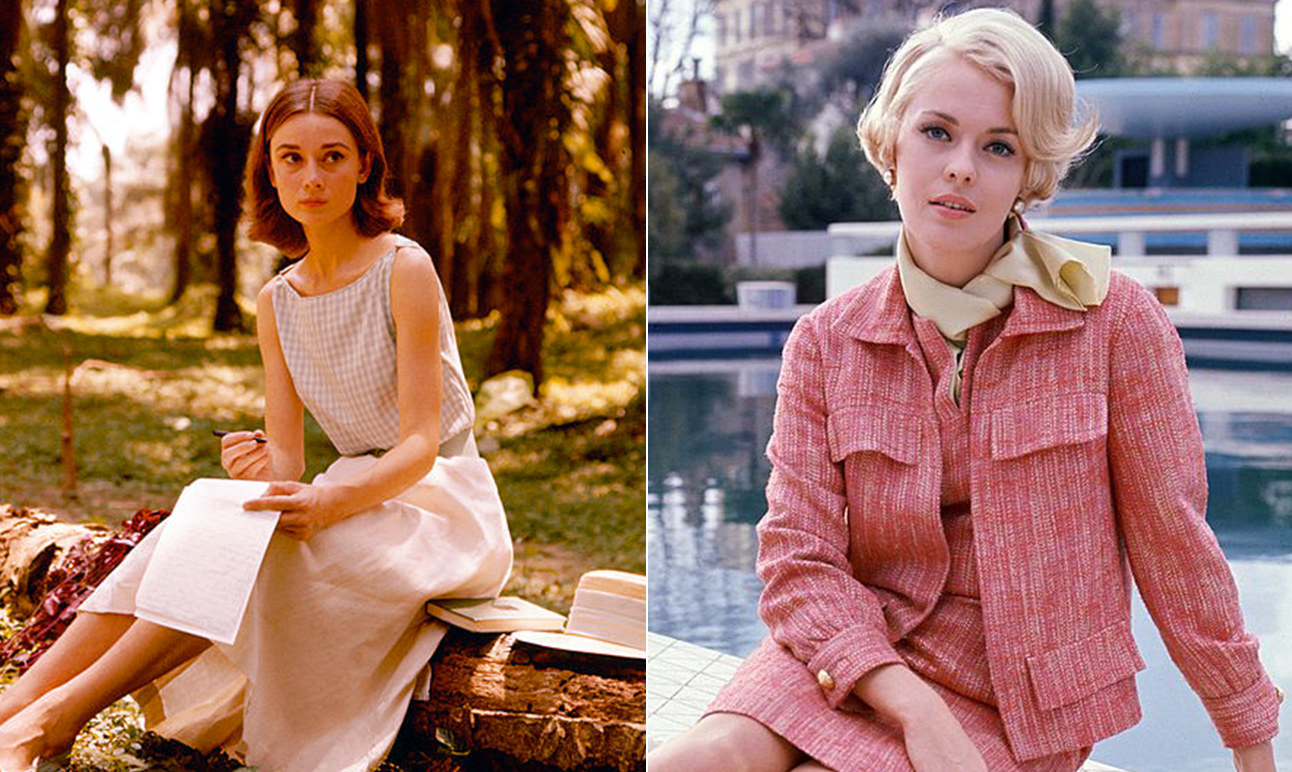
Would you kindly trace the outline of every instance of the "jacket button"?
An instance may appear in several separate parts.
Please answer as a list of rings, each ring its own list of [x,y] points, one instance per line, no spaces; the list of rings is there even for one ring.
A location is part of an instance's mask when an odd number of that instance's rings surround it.
[[[818,672],[817,677],[818,682],[822,689],[828,692],[834,690],[836,684],[829,672],[823,669]]]

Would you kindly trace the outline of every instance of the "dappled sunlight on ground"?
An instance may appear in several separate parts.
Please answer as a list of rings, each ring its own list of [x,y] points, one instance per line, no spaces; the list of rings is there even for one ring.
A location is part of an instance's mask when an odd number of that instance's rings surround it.
[[[253,428],[262,425],[263,376],[254,335],[211,335],[208,299],[199,291],[175,309],[137,306],[103,315],[74,315],[55,321],[56,331],[32,316],[0,320],[0,501],[56,513],[63,519],[118,523],[142,507],[170,507],[184,484],[199,476],[224,477],[212,428]],[[545,339],[544,360],[547,376],[536,400],[491,424],[481,439],[507,511],[515,548],[515,567],[505,590],[566,613],[582,573],[599,568],[645,571],[645,291],[640,285],[589,294],[567,293],[554,300]],[[150,768],[133,760],[148,749],[134,703],[124,700],[98,717],[81,737],[73,760],[112,772]],[[459,323],[457,330],[464,365],[473,389],[477,387],[497,324],[496,314],[489,319]],[[74,496],[61,491],[64,356],[75,366],[73,426],[78,474]],[[307,480],[336,456],[317,425],[307,420]],[[90,305],[108,310],[125,306],[102,300]],[[0,607],[0,637],[9,624]],[[10,681],[0,669],[0,690]]]
[[[577,292],[571,289],[563,292],[549,315],[564,319],[567,326],[572,329],[583,328],[588,329],[603,328],[616,323],[628,321],[639,315],[644,315],[646,307],[646,293],[642,285],[634,285],[624,288],[611,286],[600,292]]]
[[[5,436],[0,456],[0,501],[49,510],[69,519],[118,523],[140,507],[169,507],[185,483],[199,476],[223,476],[212,429],[262,426],[263,376],[254,335],[211,335],[208,321],[215,297],[210,287],[191,291],[177,307],[161,307],[157,299],[119,298],[100,291],[74,298],[74,309],[92,308],[100,314],[73,314],[45,323],[46,317],[26,316],[0,320],[0,421]],[[543,354],[548,376],[534,402],[487,425],[481,446],[498,448],[489,456],[519,539],[576,544],[588,567],[645,568],[640,506],[644,482],[645,291],[641,284],[589,293],[564,292],[553,301]],[[496,328],[497,315],[457,325],[464,366],[475,389]],[[73,496],[62,491],[63,379],[67,358],[76,369],[72,382],[77,484]],[[313,421],[307,422],[308,480],[336,456]],[[588,521],[599,526],[584,534]]]

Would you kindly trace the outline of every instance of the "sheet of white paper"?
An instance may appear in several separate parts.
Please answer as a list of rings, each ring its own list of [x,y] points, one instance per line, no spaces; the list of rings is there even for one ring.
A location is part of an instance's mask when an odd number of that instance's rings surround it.
[[[261,495],[269,484],[258,481],[201,478],[186,486],[174,507],[141,582],[136,599],[136,616],[168,627],[230,645],[236,637],[256,577],[280,513],[243,510],[242,503]]]

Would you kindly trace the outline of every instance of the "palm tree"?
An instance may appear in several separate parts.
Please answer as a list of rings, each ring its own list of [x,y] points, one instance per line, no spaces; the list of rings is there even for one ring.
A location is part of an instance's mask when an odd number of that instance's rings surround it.
[[[15,1],[0,3],[0,315],[12,315],[18,308],[16,293],[21,268],[22,254],[18,238],[22,229],[19,205],[21,180],[17,167],[22,153],[27,121],[22,105],[22,86],[16,61],[23,22],[23,3]]]
[[[790,109],[791,97],[787,92],[776,88],[729,93],[721,99],[721,113],[713,118],[714,127],[723,132],[740,137],[745,143],[745,153],[742,163],[747,181],[746,218],[750,242],[750,260],[754,265],[757,261],[758,205],[759,201],[758,166],[763,157],[764,147],[767,142],[779,147],[787,146],[790,138],[797,133],[797,124]]]
[[[52,196],[52,234],[46,257],[48,277],[48,294],[44,311],[49,314],[60,315],[67,312],[66,286],[68,277],[71,242],[71,212],[66,159],[68,144],[67,122],[70,100],[67,82],[67,72],[70,56],[69,27],[69,0],[58,0],[52,30],[52,39],[57,65],[53,102],[49,118],[55,132],[54,144],[51,152],[53,189]]]

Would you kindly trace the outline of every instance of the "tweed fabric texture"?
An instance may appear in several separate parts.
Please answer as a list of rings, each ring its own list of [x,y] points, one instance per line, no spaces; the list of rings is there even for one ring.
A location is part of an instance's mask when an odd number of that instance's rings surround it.
[[[1202,447],[1179,339],[1158,302],[1134,281],[1114,272],[1104,303],[1083,313],[1058,307],[1022,287],[997,336],[969,364],[974,382],[962,399],[968,420],[969,496],[987,667],[1008,744],[1019,762],[1079,750],[1135,724],[1141,716],[1133,676],[1144,667],[1130,632],[1130,580],[1134,579],[1173,659],[1212,717],[1224,744],[1237,748],[1267,740],[1277,732],[1277,697],[1257,657],[1257,640],[1244,629],[1232,575],[1205,520],[1206,486]],[[766,585],[759,606],[772,638],[739,673],[721,707],[743,713],[741,695],[830,672],[834,688],[779,707],[807,726],[826,726],[862,675],[880,664],[905,661],[896,647],[931,616],[945,593],[952,560],[941,505],[944,460],[933,383],[895,271],[891,270],[801,318],[786,345],[769,459],[768,513],[760,524],[759,574]]]
[[[927,618],[893,647],[907,666],[931,684],[945,700],[993,772],[1073,772],[1089,757],[1089,748],[1055,754],[1020,763],[1012,753],[998,712],[987,663],[973,541],[973,525],[970,508],[969,433],[968,413],[951,397],[949,385],[957,372],[957,358],[972,364],[1004,325],[1000,317],[975,328],[964,353],[958,358],[949,350],[934,321],[914,316],[912,320],[925,364],[934,383],[934,408],[938,419],[942,466],[941,515],[948,548],[949,565],[943,593]],[[801,674],[789,693],[753,678],[736,677],[709,710],[741,712],[765,723],[816,760],[835,770],[863,772],[908,772],[912,770],[899,728],[850,696],[836,711],[823,706],[831,728],[824,732],[817,722],[782,719],[782,715],[802,712],[792,704],[806,697],[824,703],[824,697],[816,680],[781,647],[768,639],[749,667],[756,674],[762,658],[785,660],[777,664]],[[972,366],[963,372],[966,395],[972,388]]]
[[[913,316],[914,330],[928,370],[935,383],[933,407],[937,416],[942,465],[941,492],[942,523],[948,547],[949,564],[943,591],[933,611],[908,636],[895,644],[896,651],[916,673],[957,693],[994,708],[996,700],[988,669],[973,537],[973,522],[970,504],[970,466],[964,462],[969,458],[970,436],[968,411],[950,396],[948,386],[956,373],[956,363],[934,321]],[[999,316],[977,327],[960,358],[968,366],[963,372],[965,403],[973,388],[973,364],[1003,326]]]
[[[321,295],[304,296],[297,292],[282,274],[274,278],[272,296],[280,344],[298,395],[342,455],[355,455],[392,448],[399,439],[396,364],[396,333],[390,302],[390,280],[397,248],[422,249],[412,240],[398,235],[399,245],[380,257],[361,277],[342,288]],[[440,438],[453,438],[474,424],[474,406],[461,365],[447,301],[441,288],[439,294],[439,330],[442,388]]]

